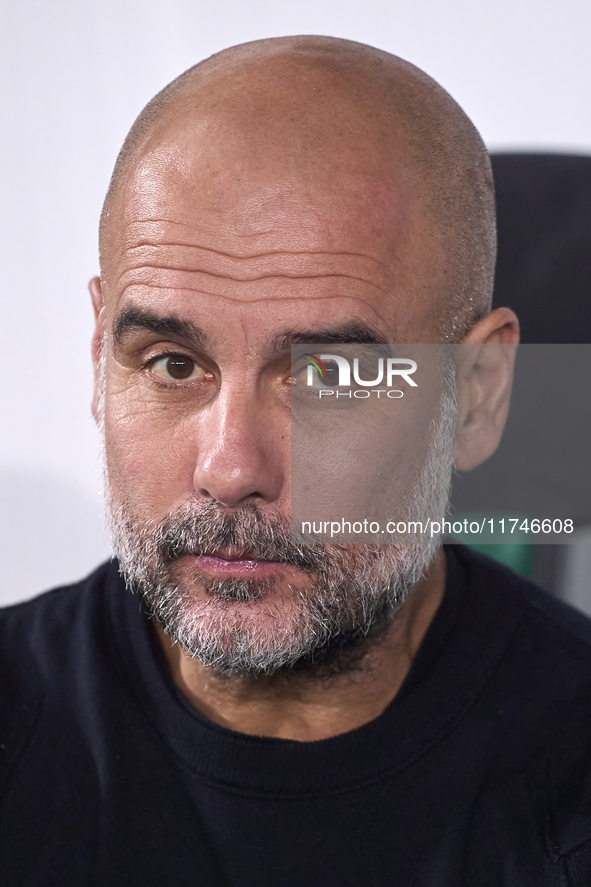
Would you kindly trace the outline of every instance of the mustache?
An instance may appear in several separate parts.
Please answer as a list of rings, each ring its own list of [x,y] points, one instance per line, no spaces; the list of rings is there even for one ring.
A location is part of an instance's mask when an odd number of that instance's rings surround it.
[[[198,507],[187,505],[165,517],[159,526],[155,540],[160,554],[165,562],[171,563],[188,554],[196,556],[215,553],[220,550],[228,551],[232,557],[244,554],[253,559],[282,562],[298,568],[307,573],[323,573],[327,567],[327,551],[322,543],[307,542],[304,546],[293,539],[289,521],[279,518],[272,519],[262,513],[254,503],[247,503],[229,514],[219,502],[212,501]]]

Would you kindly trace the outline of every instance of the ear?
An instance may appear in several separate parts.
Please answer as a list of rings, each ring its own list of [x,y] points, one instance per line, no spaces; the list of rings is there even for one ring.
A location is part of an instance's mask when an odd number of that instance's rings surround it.
[[[106,326],[105,309],[100,279],[99,277],[95,277],[90,280],[89,286],[95,319],[95,326],[91,341],[91,354],[94,372],[94,384],[91,408],[94,419],[98,420],[101,391],[101,364],[104,334]]]
[[[498,308],[472,328],[459,349],[458,384],[458,428],[455,450],[455,465],[458,470],[470,470],[488,459],[495,451],[500,441],[508,415],[516,351],[519,340],[519,324],[516,316],[509,308]]]

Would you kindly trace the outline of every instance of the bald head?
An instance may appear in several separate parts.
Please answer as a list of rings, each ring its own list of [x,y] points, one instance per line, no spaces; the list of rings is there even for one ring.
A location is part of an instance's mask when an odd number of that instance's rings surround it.
[[[407,265],[415,293],[421,288],[428,292],[433,326],[444,340],[456,341],[490,309],[495,257],[494,197],[490,162],[479,134],[455,101],[429,77],[402,59],[361,44],[333,38],[292,37],[259,41],[229,49],[189,69],[154,98],[135,121],[118,158],[102,213],[100,231],[101,275],[107,287],[114,254],[121,248],[121,230],[134,212],[145,219],[162,210],[162,192],[204,205],[231,230],[257,225],[245,194],[245,181],[261,202],[277,200],[278,182],[288,183],[281,193],[283,202],[292,187],[309,208],[309,215],[322,224],[323,207],[338,200],[340,209],[380,245],[380,255],[398,256],[405,251],[415,259]]]

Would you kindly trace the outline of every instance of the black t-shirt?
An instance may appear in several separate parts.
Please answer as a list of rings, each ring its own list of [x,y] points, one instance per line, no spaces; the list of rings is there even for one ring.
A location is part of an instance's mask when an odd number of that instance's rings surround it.
[[[0,883],[6,887],[45,887],[203,885],[214,887],[348,887],[354,885],[417,887],[591,885],[591,621],[484,558],[457,547],[447,548],[448,578],[444,599],[399,693],[381,716],[359,729],[331,739],[306,743],[243,735],[217,726],[193,709],[173,685],[141,602],[126,590],[115,563],[104,565],[86,580],[0,612]]]

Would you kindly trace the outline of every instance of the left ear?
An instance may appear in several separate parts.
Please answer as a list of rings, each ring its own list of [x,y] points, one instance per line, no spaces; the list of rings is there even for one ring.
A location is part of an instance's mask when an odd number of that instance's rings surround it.
[[[93,277],[89,283],[89,289],[91,296],[95,320],[95,325],[91,342],[91,353],[94,375],[93,395],[91,405],[92,414],[97,421],[101,394],[101,363],[105,324],[105,311],[103,294],[99,277]]]
[[[458,382],[458,427],[455,450],[455,465],[458,470],[469,470],[479,465],[492,455],[500,442],[508,414],[513,377],[516,348],[519,341],[519,323],[515,314],[508,308],[498,308],[473,327],[467,335],[459,349]]]

